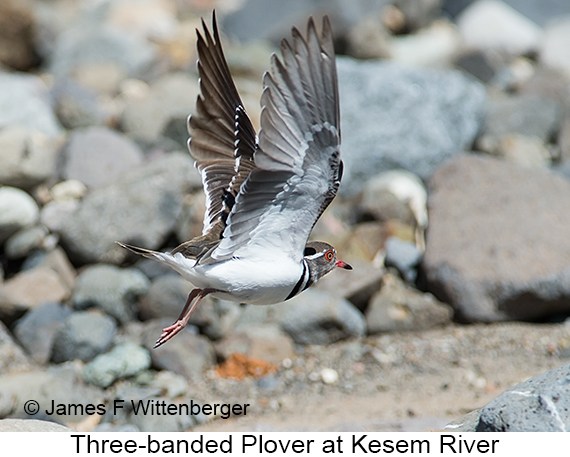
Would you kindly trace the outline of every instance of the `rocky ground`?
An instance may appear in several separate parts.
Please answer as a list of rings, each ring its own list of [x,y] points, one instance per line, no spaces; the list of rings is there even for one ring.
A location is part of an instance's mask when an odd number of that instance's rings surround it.
[[[0,5],[0,418],[31,418],[55,421],[80,430],[182,431],[186,430],[438,430],[447,425],[456,430],[564,430],[570,425],[568,378],[570,294],[570,116],[570,6],[563,0],[549,2],[502,0],[440,0],[313,3],[302,0],[257,2],[148,0],[92,1],[82,0],[8,0]],[[186,149],[186,117],[193,109],[199,89],[196,67],[195,28],[216,8],[229,64],[253,124],[259,126],[261,77],[280,38],[289,36],[291,25],[303,26],[309,15],[329,14],[335,34],[340,95],[345,172],[339,195],[314,228],[313,238],[332,242],[354,271],[335,271],[311,289],[285,304],[258,308],[206,298],[187,329],[159,350],[151,349],[162,328],[176,318],[191,287],[187,282],[151,261],[136,259],[114,243],[118,240],[153,249],[167,249],[201,232],[204,201],[200,178]],[[212,420],[212,415],[142,415],[128,408],[112,412],[113,403],[132,401],[170,405],[227,403],[249,405],[246,416]],[[39,411],[26,410],[27,400],[38,401]],[[64,408],[50,414],[51,402]]]

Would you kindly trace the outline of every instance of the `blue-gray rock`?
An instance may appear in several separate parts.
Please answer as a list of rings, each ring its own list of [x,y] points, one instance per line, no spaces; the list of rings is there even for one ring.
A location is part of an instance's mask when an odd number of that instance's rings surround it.
[[[173,153],[157,159],[126,173],[120,181],[101,188],[95,189],[84,198],[76,212],[66,213],[59,229],[62,241],[71,259],[82,263],[95,263],[100,262],[121,263],[127,255],[127,251],[117,245],[114,241],[120,241],[153,249],[159,248],[172,231],[181,212],[184,195],[189,189],[188,176],[195,172],[190,155]]]
[[[438,301],[432,294],[420,292],[416,289],[405,285],[399,277],[389,274],[385,274],[382,287],[371,299],[365,312],[368,334],[399,331],[415,331],[427,329],[451,323],[453,315],[451,307]]]
[[[0,128],[17,125],[31,130],[40,132],[50,137],[59,136],[63,131],[52,110],[49,94],[44,82],[38,77],[29,74],[11,73],[0,73],[0,107]]]
[[[507,390],[478,410],[472,412],[462,418],[452,422],[445,428],[454,431],[469,432],[567,432],[570,428],[570,364],[554,369],[529,379]]]
[[[64,163],[62,173],[63,179],[76,179],[90,187],[100,187],[115,182],[127,171],[140,165],[144,158],[142,151],[134,142],[124,135],[105,127],[89,127],[89,128],[73,131],[70,137],[63,156]]]
[[[0,373],[7,373],[13,370],[17,371],[30,369],[31,365],[29,358],[24,351],[14,340],[5,325],[0,320]]]
[[[0,184],[8,185],[25,189],[29,189],[47,180],[55,175],[55,167],[57,155],[62,142],[59,138],[51,138],[40,132],[18,125],[10,125],[0,130],[0,162],[2,166],[0,170]]]
[[[85,361],[89,361],[98,355],[107,351],[111,345],[114,336],[116,332],[116,325],[114,319],[106,315],[103,315],[97,312],[79,311],[73,313],[64,320],[54,339],[51,356],[51,360],[56,363],[60,363],[70,360],[79,359]]]
[[[0,375],[0,391],[15,398],[16,402],[15,412],[11,416],[15,418],[30,418],[53,421],[63,423],[76,423],[89,416],[86,408],[90,405],[103,404],[104,396],[102,390],[91,386],[86,386],[82,380],[81,366],[71,363],[61,365],[50,367],[46,370],[38,370],[22,372],[4,373]],[[32,416],[28,415],[24,410],[24,403],[32,399],[37,401],[40,407],[38,413]],[[76,407],[67,408],[71,404],[78,405]],[[65,411],[57,410],[62,407]],[[91,412],[96,414],[97,410]]]
[[[364,337],[366,330],[366,323],[363,314],[346,299],[315,289],[309,289],[301,294],[286,302],[270,306],[262,306],[248,305],[239,318],[236,330],[247,331],[247,326],[254,324],[273,323],[275,322],[299,344],[329,344],[343,339]]]
[[[453,159],[439,170],[431,180],[428,204],[430,221],[422,267],[426,289],[455,309],[457,318],[464,321],[528,320],[545,318],[558,314],[567,314],[570,310],[570,242],[567,235],[570,231],[570,183],[548,170],[524,168],[504,161],[476,155],[463,155]]]
[[[115,346],[112,350],[107,353],[99,355],[86,365],[84,369],[84,378],[86,382],[103,388],[110,386],[116,380],[134,376],[141,371],[150,367],[151,361],[149,352],[145,349],[133,343],[127,342]]]
[[[5,251],[7,258],[14,259],[26,257],[31,251],[41,248],[48,234],[47,229],[43,226],[38,225],[30,227],[23,228],[10,237],[5,244]]]
[[[191,378],[202,375],[203,371],[213,366],[216,360],[214,350],[212,346],[207,338],[192,331],[192,327],[187,327],[166,344],[156,349],[152,349],[156,341],[162,332],[162,328],[172,324],[172,320],[168,319],[157,320],[149,321],[145,326],[143,337],[144,346],[151,352],[152,366],[158,369],[168,370],[186,377]]]
[[[8,186],[0,187],[0,246],[8,238],[22,228],[30,226],[37,222],[39,215],[39,210],[38,206],[32,197],[23,190]]]
[[[101,309],[107,314],[113,317],[123,324],[132,320],[136,317],[138,309],[138,298],[146,293],[150,285],[148,280],[137,268],[123,269],[110,265],[99,264],[85,268],[78,276],[72,298],[74,309],[83,310],[93,307]]]
[[[396,237],[390,237],[386,240],[385,247],[386,251],[385,264],[387,266],[394,266],[400,273],[407,282],[414,283],[417,276],[417,268],[422,258],[422,254],[415,244],[411,242],[402,240]]]
[[[43,364],[48,362],[50,357],[52,345],[56,335],[64,320],[73,312],[67,307],[57,303],[47,303],[39,307],[31,310],[15,323],[14,329],[14,333],[20,343],[26,350],[35,362]]]
[[[359,192],[367,179],[381,172],[399,168],[408,170],[425,179],[446,159],[470,146],[480,128],[486,95],[484,88],[479,82],[458,72],[406,68],[385,62],[361,62],[344,58],[337,58],[339,82],[342,130],[342,148],[345,166],[345,171],[340,192],[346,196]]]

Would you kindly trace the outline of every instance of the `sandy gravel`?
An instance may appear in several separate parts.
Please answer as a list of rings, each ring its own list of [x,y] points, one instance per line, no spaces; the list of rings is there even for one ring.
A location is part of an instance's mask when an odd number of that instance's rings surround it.
[[[445,424],[485,404],[509,387],[535,375],[570,362],[570,324],[545,324],[501,323],[463,326],[457,325],[421,332],[402,333],[369,337],[362,341],[343,342],[332,345],[300,348],[295,358],[285,363],[274,377],[262,381],[221,379],[212,371],[192,386],[198,400],[210,402],[250,403],[248,415],[224,420],[219,419],[198,427],[194,431],[416,431],[441,429]],[[338,374],[336,382],[330,368]]]

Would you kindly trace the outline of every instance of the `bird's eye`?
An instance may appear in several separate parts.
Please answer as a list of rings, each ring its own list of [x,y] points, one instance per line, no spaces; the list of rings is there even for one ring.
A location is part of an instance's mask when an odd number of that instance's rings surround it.
[[[334,257],[334,254],[332,250],[330,250],[325,253],[325,259],[328,261],[332,261]]]

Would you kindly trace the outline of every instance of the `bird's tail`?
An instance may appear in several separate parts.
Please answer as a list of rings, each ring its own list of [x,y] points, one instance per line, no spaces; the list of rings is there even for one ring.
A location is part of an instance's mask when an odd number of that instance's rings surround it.
[[[136,254],[141,255],[147,258],[154,259],[160,259],[160,252],[146,249],[126,244],[116,241],[117,244],[126,249]]]

